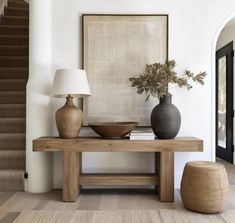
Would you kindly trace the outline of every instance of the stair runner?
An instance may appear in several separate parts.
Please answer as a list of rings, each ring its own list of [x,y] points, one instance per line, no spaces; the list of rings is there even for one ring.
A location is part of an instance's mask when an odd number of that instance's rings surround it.
[[[28,44],[29,22],[29,5],[23,0],[8,0],[8,4],[0,21],[0,191],[9,190],[24,190],[25,150],[26,112],[26,85],[28,77]]]

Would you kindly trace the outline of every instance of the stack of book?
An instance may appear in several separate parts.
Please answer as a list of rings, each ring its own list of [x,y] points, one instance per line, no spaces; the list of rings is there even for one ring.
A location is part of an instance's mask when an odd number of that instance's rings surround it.
[[[135,130],[131,132],[129,136],[130,140],[154,140],[155,138],[155,136],[152,130],[141,131],[137,131]]]

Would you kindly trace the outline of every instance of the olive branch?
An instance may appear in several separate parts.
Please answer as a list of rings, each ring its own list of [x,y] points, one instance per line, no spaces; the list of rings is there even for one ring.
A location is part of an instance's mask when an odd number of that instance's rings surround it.
[[[208,73],[202,72],[195,74],[189,70],[185,70],[184,74],[180,75],[174,70],[176,64],[175,60],[166,60],[166,62],[162,63],[146,64],[144,72],[137,77],[133,77],[129,78],[132,87],[137,87],[137,93],[140,94],[145,93],[147,96],[145,101],[148,101],[150,96],[161,98],[165,95],[169,95],[169,83],[177,84],[181,88],[185,87],[189,91],[193,86],[189,82],[195,82],[204,85],[204,79]]]

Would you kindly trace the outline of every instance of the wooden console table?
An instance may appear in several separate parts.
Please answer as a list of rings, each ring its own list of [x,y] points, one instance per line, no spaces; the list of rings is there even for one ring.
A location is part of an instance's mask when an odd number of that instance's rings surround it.
[[[75,139],[62,139],[54,137],[42,137],[37,139],[33,140],[33,151],[50,152],[63,152],[63,201],[75,201],[80,191],[80,186],[83,185],[156,185],[160,196],[160,201],[166,202],[170,202],[174,201],[174,152],[184,152],[203,151],[203,141],[197,138],[189,137],[166,140],[138,141],[136,140],[131,141],[128,139],[104,139],[97,137],[83,137]],[[155,174],[86,174],[81,173],[81,152],[155,152],[156,172]]]

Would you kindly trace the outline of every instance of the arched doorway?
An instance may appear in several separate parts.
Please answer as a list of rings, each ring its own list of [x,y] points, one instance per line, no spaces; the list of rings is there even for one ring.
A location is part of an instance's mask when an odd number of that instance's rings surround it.
[[[233,70],[234,62],[234,53],[233,49],[235,40],[235,25],[235,11],[223,21],[217,31],[214,39],[212,51],[212,107],[214,110],[213,114],[212,135],[213,137],[212,142],[213,148],[213,153],[212,157],[216,158],[216,156],[225,160],[231,163],[234,163],[234,148],[233,144],[234,140],[234,135],[233,131],[234,127],[233,116],[234,104],[234,68]]]

